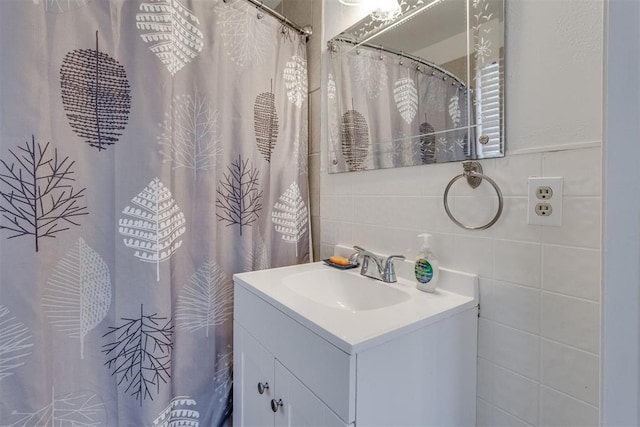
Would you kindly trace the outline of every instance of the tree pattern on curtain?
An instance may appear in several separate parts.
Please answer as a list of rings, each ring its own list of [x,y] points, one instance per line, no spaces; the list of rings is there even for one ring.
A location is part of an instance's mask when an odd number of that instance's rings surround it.
[[[307,262],[310,258],[307,147],[308,84],[305,40],[269,16],[258,17],[258,10],[244,0],[215,1],[207,0],[6,0],[0,3],[0,26],[4,33],[0,80],[0,242],[0,425],[149,426],[215,426],[227,424],[232,410],[233,356],[232,339],[233,273]],[[18,50],[12,40],[22,40]]]
[[[8,150],[11,156],[10,160],[0,160],[3,169],[0,173],[0,211],[2,218],[0,229],[9,231],[8,239],[25,236],[29,236],[33,239],[36,253],[38,252],[40,240],[44,238],[55,238],[59,233],[69,230],[71,225],[79,226],[79,217],[88,214],[87,207],[83,205],[85,188],[76,189],[72,184],[75,180],[74,161],[67,156],[63,158],[59,156],[57,148],[51,148],[50,142],[42,143],[33,136],[22,146]]]

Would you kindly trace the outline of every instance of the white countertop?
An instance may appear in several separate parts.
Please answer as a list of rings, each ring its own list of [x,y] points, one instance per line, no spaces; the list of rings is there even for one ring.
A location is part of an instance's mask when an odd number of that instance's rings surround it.
[[[417,290],[413,281],[406,280],[412,274],[413,263],[408,261],[396,261],[398,282],[389,284],[371,279],[372,284],[393,287],[410,295],[407,300],[391,306],[368,310],[357,311],[327,306],[300,295],[285,284],[287,277],[295,274],[333,269],[321,262],[236,274],[234,280],[236,286],[242,286],[350,355],[453,315],[472,308],[478,304],[478,284],[476,275],[440,268],[440,276],[436,293],[428,293]],[[351,275],[359,275],[359,268],[341,271],[340,274]]]

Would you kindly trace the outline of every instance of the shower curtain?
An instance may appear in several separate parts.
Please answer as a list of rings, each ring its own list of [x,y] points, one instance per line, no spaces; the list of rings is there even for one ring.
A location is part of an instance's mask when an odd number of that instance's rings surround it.
[[[468,129],[469,120],[467,87],[463,79],[442,73],[439,69],[430,67],[426,61],[418,62],[400,54],[391,53],[375,47],[361,44],[356,47],[350,42],[332,40],[328,56],[328,85],[329,162],[331,171],[340,172],[428,164],[467,159],[470,155]]]
[[[305,40],[297,33],[241,0],[2,0],[0,8],[0,426],[210,426],[223,424],[231,414],[233,273],[309,261],[309,223],[307,173],[307,78]]]

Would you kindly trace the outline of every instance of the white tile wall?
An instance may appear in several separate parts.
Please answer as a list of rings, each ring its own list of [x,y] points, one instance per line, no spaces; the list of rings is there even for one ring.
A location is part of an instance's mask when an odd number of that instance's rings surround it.
[[[597,407],[599,395],[599,379],[589,373],[598,370],[599,359],[596,355],[572,348],[562,344],[543,339],[541,347],[541,382],[550,387],[581,399]]]
[[[599,328],[600,312],[600,307],[598,303],[543,291],[542,302],[542,310],[541,333],[543,337],[555,340],[590,352],[599,355],[600,343],[600,332]]]
[[[494,238],[505,239],[509,239],[527,242],[540,242],[541,238],[541,226],[537,225],[529,225],[523,222],[523,218],[527,218],[528,201],[528,197],[515,197],[505,196],[504,203],[503,213],[499,221],[493,227]]]
[[[483,399],[488,402],[493,401],[493,373],[494,365],[488,360],[481,358],[478,359],[477,376],[477,397]]]
[[[494,406],[493,417],[493,421],[492,427],[498,427],[496,426],[505,427],[527,427],[531,426],[531,425],[495,407]]]
[[[561,227],[542,227],[542,241],[546,243],[587,248],[600,249],[601,231],[601,209],[599,197],[577,197],[565,196],[563,200],[563,215]]]
[[[480,274],[480,311],[478,345],[477,426],[594,426],[598,424],[600,331],[601,148],[593,145],[602,140],[602,68],[603,0],[568,0],[561,2],[520,1],[507,4],[507,82],[507,157],[482,162],[485,172],[496,180],[505,195],[504,213],[496,225],[484,232],[472,232],[456,227],[444,214],[442,192],[450,179],[462,172],[460,163],[456,163],[342,174],[321,174],[321,251],[327,256],[335,243],[358,244],[376,251],[402,253],[413,258],[419,246],[416,234],[431,231],[436,252],[443,266]],[[526,225],[528,176],[564,176],[563,224],[559,228]],[[452,189],[450,203],[456,216],[477,225],[489,217],[495,208],[495,194],[487,184],[473,191],[459,181]]]
[[[542,282],[542,286],[545,290],[562,294],[596,301],[600,300],[600,251],[596,250],[550,245],[543,245],[543,258],[544,268]]]
[[[444,215],[441,196],[435,195],[433,190],[387,194],[395,172],[401,171],[402,186],[418,188],[428,170],[433,166],[351,174],[323,175],[321,204],[323,252],[328,255],[334,243],[359,244],[373,250],[400,253],[413,257],[419,246],[418,233],[428,231],[434,234],[434,246],[442,265],[479,274],[481,315],[479,325],[477,394],[478,398],[477,425],[507,426],[598,425],[600,302],[599,195],[590,190],[581,191],[568,184],[564,200],[567,215],[562,227],[530,226],[526,224],[526,183],[528,175],[544,170],[554,170],[554,175],[562,175],[561,162],[569,163],[578,158],[584,167],[600,161],[593,148],[569,150],[551,155],[516,155],[495,161],[496,182],[509,188],[510,195],[505,197],[505,210],[498,224],[486,233],[474,233],[459,229]],[[453,199],[461,213],[463,206],[474,212],[472,203],[492,202],[491,196],[477,197],[456,194]],[[442,182],[457,173],[460,164],[438,168],[452,175],[446,177],[427,172]],[[498,178],[502,162],[508,162],[515,176],[503,175]],[[384,176],[384,189],[377,188],[379,172]],[[590,214],[582,211],[588,206],[594,207]],[[415,171],[412,184],[410,174],[404,171]],[[578,179],[566,178],[569,183]],[[479,209],[479,216],[487,212]]]
[[[504,282],[499,282],[495,281],[493,289],[493,297],[489,300],[481,304],[481,316],[485,305],[487,309],[486,317],[505,325],[531,333],[538,334],[540,329],[540,304],[541,296],[538,290],[527,287]]]
[[[539,379],[540,349],[540,340],[539,336],[525,332],[499,324],[495,324],[493,331],[493,362],[501,366],[534,380]]]
[[[568,395],[554,390],[545,386],[541,386],[540,400],[541,412],[540,424],[549,427],[594,427],[599,425],[598,418],[598,408],[587,404]]]
[[[476,403],[476,425],[479,427],[494,427],[492,411],[493,411],[492,405],[485,401],[479,398]]]
[[[493,335],[494,323],[484,318],[479,318],[478,327],[478,356],[484,358],[488,360],[493,360]]]
[[[539,410],[539,398],[538,383],[521,376],[512,372],[496,366],[493,372],[493,402],[495,406],[512,415],[530,424],[535,425],[538,423]]]
[[[601,162],[601,149],[598,148],[580,150],[580,156],[575,156],[575,153],[570,150],[566,151],[550,152],[544,153],[543,157],[544,161],[544,176],[563,176],[563,191],[566,196],[600,196],[602,171]]]
[[[541,248],[539,244],[535,243],[528,243],[515,241],[495,240],[495,279],[519,284],[536,288],[540,288],[541,264]]]

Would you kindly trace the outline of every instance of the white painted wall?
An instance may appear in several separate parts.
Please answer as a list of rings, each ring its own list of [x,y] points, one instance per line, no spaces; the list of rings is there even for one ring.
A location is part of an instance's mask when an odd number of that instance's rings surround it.
[[[479,335],[477,421],[479,426],[591,426],[599,423],[601,187],[603,92],[603,0],[572,0],[554,1],[520,0],[508,1],[506,18],[507,154],[505,158],[482,161],[485,173],[497,180],[505,196],[505,210],[499,222],[487,231],[471,232],[458,228],[447,218],[442,205],[442,193],[448,181],[461,172],[460,163],[338,174],[321,173],[321,255],[326,256],[334,244],[358,244],[372,250],[414,256],[418,248],[417,233],[431,231],[442,266],[478,273],[481,278],[481,312]],[[562,227],[544,227],[526,225],[527,176],[564,176],[564,214]],[[455,215],[465,221],[478,225],[492,216],[497,205],[493,191],[486,183],[475,191],[456,183],[451,201]],[[337,0],[325,0],[325,39],[352,25]]]
[[[409,52],[412,54],[427,60],[432,63],[440,65],[466,56],[467,46],[467,33],[462,33],[457,35],[456,35],[416,52]]]

